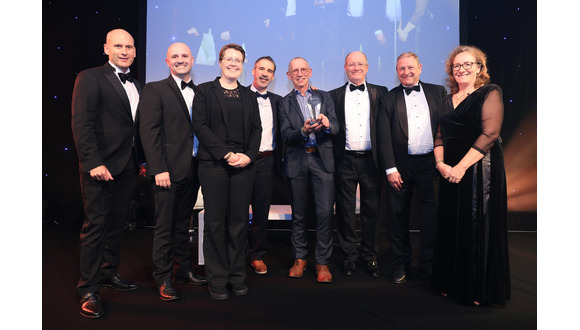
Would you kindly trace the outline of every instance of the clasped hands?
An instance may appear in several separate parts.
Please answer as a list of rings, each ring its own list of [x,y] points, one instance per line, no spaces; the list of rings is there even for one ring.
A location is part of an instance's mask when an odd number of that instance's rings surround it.
[[[458,165],[452,167],[449,165],[442,162],[436,164],[436,166],[443,178],[450,182],[450,183],[454,183],[458,184],[461,180],[463,177],[465,173],[465,169],[464,169]]]
[[[250,164],[251,160],[248,156],[242,153],[234,153],[232,152],[231,154],[226,160],[228,164],[229,165],[235,168],[243,168]]]
[[[314,120],[309,119],[305,120],[304,125],[302,128],[302,133],[306,136],[310,134],[311,133],[316,132],[322,129],[329,129],[330,127],[330,123],[328,117],[323,114],[319,114],[318,119]]]

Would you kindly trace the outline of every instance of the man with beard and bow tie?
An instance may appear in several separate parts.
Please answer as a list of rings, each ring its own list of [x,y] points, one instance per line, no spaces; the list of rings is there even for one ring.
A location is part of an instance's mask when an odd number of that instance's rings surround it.
[[[268,217],[275,179],[281,179],[280,173],[282,144],[277,121],[277,103],[282,97],[266,90],[275,77],[276,65],[273,59],[269,56],[262,56],[256,60],[252,73],[254,79],[250,89],[256,93],[262,126],[262,133],[258,156],[255,162],[255,176],[253,185],[251,202],[252,210],[252,219],[249,226],[248,245],[250,264],[256,273],[262,275],[267,273],[267,266],[263,260],[263,256],[267,253],[267,231]]]

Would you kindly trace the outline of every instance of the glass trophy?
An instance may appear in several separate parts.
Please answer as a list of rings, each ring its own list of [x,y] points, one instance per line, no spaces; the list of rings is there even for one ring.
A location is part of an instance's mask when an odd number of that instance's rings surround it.
[[[310,121],[311,126],[312,125],[318,123],[320,123],[320,120],[318,118],[320,114],[321,105],[321,101],[319,97],[318,96],[313,94],[308,100],[306,105],[307,109],[307,116]]]

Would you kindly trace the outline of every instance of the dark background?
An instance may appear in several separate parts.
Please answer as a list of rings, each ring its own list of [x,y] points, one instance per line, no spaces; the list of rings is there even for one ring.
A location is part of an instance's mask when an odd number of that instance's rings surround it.
[[[102,65],[108,60],[103,51],[106,32],[116,28],[123,28],[133,35],[138,51],[137,57],[131,70],[142,82],[144,77],[146,0],[113,1],[112,0],[82,2],[70,1],[42,1],[42,12],[42,207],[43,223],[78,224],[82,223],[82,203],[79,184],[78,161],[70,128],[72,91],[77,74],[84,69]],[[506,153],[506,169],[508,177],[508,195],[515,197],[508,201],[510,208],[510,229],[523,230],[536,230],[536,170],[537,52],[537,14],[536,1],[469,1],[461,0],[460,5],[461,28],[460,43],[480,47],[488,55],[488,65],[492,82],[502,86],[504,94],[505,116],[501,135]],[[146,183],[141,182],[135,198],[133,216],[147,221],[151,211],[149,190]],[[511,189],[516,180],[528,182],[524,203],[515,203],[516,188]],[[513,163],[525,163],[531,170],[522,175],[520,171],[512,171],[508,160],[514,159]],[[509,154],[510,144],[526,146],[527,153],[516,157]],[[284,194],[276,193],[276,199]]]

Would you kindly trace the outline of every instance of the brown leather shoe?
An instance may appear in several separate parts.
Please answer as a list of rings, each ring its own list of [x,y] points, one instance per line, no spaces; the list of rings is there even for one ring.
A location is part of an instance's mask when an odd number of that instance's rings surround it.
[[[252,260],[251,263],[251,265],[254,270],[257,274],[266,274],[267,272],[267,267],[263,261],[261,260]]]
[[[307,263],[306,260],[300,259],[296,259],[294,265],[290,268],[289,273],[289,277],[293,277],[297,278],[302,276],[304,271],[306,270]]]
[[[331,274],[327,265],[316,265],[317,281],[323,283],[328,283],[332,282],[332,274]]]

